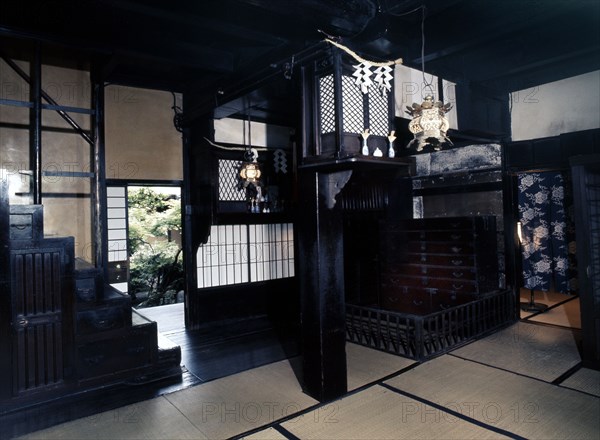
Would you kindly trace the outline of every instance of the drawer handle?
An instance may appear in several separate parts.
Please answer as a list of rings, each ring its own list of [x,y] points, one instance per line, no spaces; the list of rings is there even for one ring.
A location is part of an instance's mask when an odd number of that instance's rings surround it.
[[[461,277],[465,274],[462,272],[453,272],[452,275],[457,278],[463,278]]]
[[[463,260],[451,260],[452,264],[457,265],[455,266],[461,265],[463,264]]]
[[[421,267],[421,273],[423,274],[427,274],[428,269],[426,268],[428,267]]]
[[[421,263],[422,262],[426,262],[427,260],[427,256],[426,254],[422,254],[420,258]]]
[[[427,250],[427,244],[425,243],[421,243],[421,250],[423,251]]]
[[[422,285],[427,286],[429,283],[429,279],[427,277],[423,277],[425,278],[422,278],[421,283],[422,281]]]
[[[112,320],[108,319],[104,319],[102,320],[98,320],[96,323],[96,328],[101,329],[105,329],[103,330],[109,329],[115,326],[115,322]]]
[[[417,301],[419,300],[413,300],[413,304],[419,306],[421,306],[423,304],[423,300]]]
[[[458,234],[451,234],[451,238],[454,240],[458,240],[461,236]]]
[[[94,356],[85,357],[84,359],[84,362],[88,365],[98,365],[104,360],[104,356],[102,355],[96,355]]]
[[[462,248],[460,247],[455,246],[450,249],[455,253],[458,253],[462,251]]]
[[[30,227],[31,225],[12,224],[11,224],[11,227],[20,230],[24,230]]]
[[[28,326],[29,322],[26,318],[22,317],[17,322],[17,326],[21,328],[24,328]]]
[[[459,290],[463,288],[464,286],[463,284],[457,285],[453,283],[452,286],[454,289]]]

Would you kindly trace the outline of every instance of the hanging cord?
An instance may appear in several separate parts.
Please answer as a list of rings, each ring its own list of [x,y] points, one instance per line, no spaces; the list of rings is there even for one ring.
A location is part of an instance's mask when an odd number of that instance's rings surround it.
[[[425,8],[425,5],[421,5],[409,11],[401,13],[395,13],[391,12],[388,10],[387,9],[386,14],[397,17],[400,17],[408,15],[418,11]],[[387,6],[387,2],[385,2],[386,4]]]
[[[244,144],[247,146],[244,154],[244,160],[250,162],[254,161],[254,157],[253,153],[251,133],[251,110],[252,108],[251,101],[249,101],[247,123],[248,121],[248,140],[246,145],[246,140],[244,136]],[[245,120],[244,122],[244,133],[245,131]]]
[[[398,64],[402,64],[402,57],[392,61],[376,62],[367,60],[358,55],[358,54],[347,47],[336,41],[330,36],[326,37],[325,41],[339,48],[344,51],[350,55],[356,60],[362,63],[366,63],[377,67],[381,67],[390,66]],[[319,30],[319,32],[323,33],[326,35],[323,31]]]
[[[177,131],[181,133],[183,130],[182,123],[183,125],[183,112],[181,108],[182,107],[177,106],[176,97],[175,93],[171,91],[173,98],[173,106],[171,107],[174,112],[173,121],[174,126]]]
[[[434,90],[432,82],[428,82],[425,75],[425,27],[426,11],[426,7],[427,6],[423,5],[420,7],[422,12],[421,21],[421,66],[424,90],[429,89],[433,96]],[[434,76],[432,75],[432,81]]]

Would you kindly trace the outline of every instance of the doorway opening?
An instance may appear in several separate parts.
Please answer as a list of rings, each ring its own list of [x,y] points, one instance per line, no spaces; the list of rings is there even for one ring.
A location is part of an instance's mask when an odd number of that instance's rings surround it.
[[[108,219],[108,264],[109,282],[120,291],[129,295],[135,308],[145,308],[184,302],[184,279],[181,228],[181,186],[166,186],[131,184],[109,185],[107,193]]]

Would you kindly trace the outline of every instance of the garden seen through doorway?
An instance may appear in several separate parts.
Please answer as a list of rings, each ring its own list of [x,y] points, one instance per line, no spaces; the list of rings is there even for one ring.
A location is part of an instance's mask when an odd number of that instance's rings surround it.
[[[180,189],[176,187],[137,187],[129,186],[128,191],[128,241],[130,270],[129,277],[129,293],[132,297],[133,305],[138,308],[149,307],[182,302],[184,284],[183,261],[181,242],[181,212]]]

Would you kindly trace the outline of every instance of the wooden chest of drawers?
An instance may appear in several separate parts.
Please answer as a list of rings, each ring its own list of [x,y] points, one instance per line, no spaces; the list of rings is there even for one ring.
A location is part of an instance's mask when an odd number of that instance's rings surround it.
[[[463,303],[475,298],[481,293],[498,289],[498,264],[495,216],[480,216],[478,217],[457,217],[401,220],[396,222],[382,224],[381,263],[381,287],[380,306],[385,309],[399,311],[413,312],[416,306],[424,313],[429,313]]]
[[[43,209],[42,205],[10,205],[10,213],[9,236],[10,240],[29,241],[39,241],[44,237],[43,228]]]

